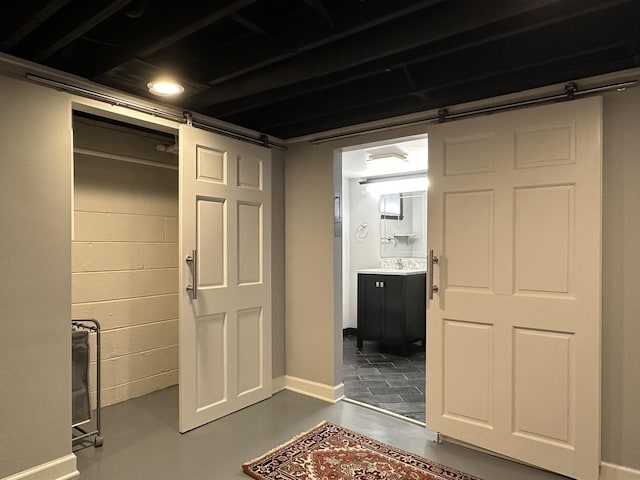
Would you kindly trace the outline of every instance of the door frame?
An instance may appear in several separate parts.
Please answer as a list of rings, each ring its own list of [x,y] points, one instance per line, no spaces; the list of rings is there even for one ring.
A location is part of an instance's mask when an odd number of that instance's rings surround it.
[[[285,379],[285,339],[284,256],[284,217],[276,219],[274,215],[271,236],[272,249],[271,253],[273,266],[271,273],[273,290],[271,311],[272,321],[272,341],[273,361],[271,375],[279,375],[272,379],[272,393],[284,389]],[[141,127],[173,135],[179,139],[179,129],[184,122],[171,120],[122,106],[111,105],[104,102],[69,92],[69,115],[76,111],[90,114],[108,120],[115,120],[123,123]],[[272,176],[278,176],[277,184],[280,190],[273,188],[271,194],[274,211],[278,208],[284,211],[284,152],[277,148],[271,148],[272,156]],[[71,182],[73,185],[73,152],[69,152],[69,161],[71,165]],[[72,215],[70,237],[73,238],[73,217]],[[71,194],[71,205],[73,209],[73,188]],[[273,294],[277,291],[282,292],[281,295]],[[180,169],[180,159],[177,165]]]
[[[334,218],[334,253],[333,258],[334,280],[334,327],[336,336],[343,338],[345,302],[345,295],[357,305],[357,294],[355,300],[350,294],[350,287],[345,293],[345,281],[348,286],[351,282],[351,268],[345,268],[346,262],[349,258],[345,251],[349,249],[349,242],[346,236],[353,227],[350,223],[350,218],[344,214],[347,204],[344,200],[343,169],[343,153],[368,148],[385,146],[415,140],[424,140],[428,142],[428,136],[426,132],[399,136],[381,140],[349,144],[333,150]],[[391,415],[424,427],[422,422],[355,400],[351,399],[344,395],[342,400],[363,406],[385,415]],[[343,341],[339,341],[339,348],[334,357],[336,371],[343,372],[343,353],[342,349]],[[425,428],[430,440],[437,441],[438,434]],[[427,213],[425,196],[425,219]],[[427,251],[426,236],[425,237],[425,252]],[[358,310],[351,307],[349,311]],[[426,338],[425,340],[425,355],[426,353]],[[357,291],[357,279],[355,283]],[[425,149],[429,147],[426,143]],[[425,233],[427,226],[425,222]]]
[[[69,113],[72,118],[75,112],[81,112],[90,114],[100,119],[113,120],[130,125],[133,127],[138,126],[153,131],[173,134],[177,139],[179,136],[179,124],[136,112],[134,110],[120,109],[123,112],[114,112],[114,107],[110,108],[102,103],[82,97],[71,96]],[[70,189],[71,197],[70,201],[71,231],[69,232],[71,241],[70,246],[72,248],[75,234],[75,225],[74,216],[75,203],[74,201],[76,184],[74,178],[75,158],[74,149],[74,135],[72,130],[71,135],[72,150],[70,153],[70,168],[71,176],[70,183],[71,187]],[[69,302],[70,311],[72,306],[72,302],[70,297]],[[178,170],[180,168],[179,157],[177,159]],[[98,399],[101,395],[98,391]],[[180,321],[178,311],[178,322]]]

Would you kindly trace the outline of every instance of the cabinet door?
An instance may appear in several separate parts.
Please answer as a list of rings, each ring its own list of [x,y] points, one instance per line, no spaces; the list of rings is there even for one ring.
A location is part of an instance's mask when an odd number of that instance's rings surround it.
[[[426,323],[426,274],[419,274],[417,275],[409,275],[405,277],[403,291],[405,300],[404,303],[405,328],[406,328],[405,334],[409,342],[417,340],[424,341],[425,337]]]
[[[403,339],[405,327],[403,285],[404,277],[395,275],[382,276],[383,285],[382,289],[383,293],[384,301],[383,330],[382,335],[387,338],[397,340]]]
[[[359,274],[359,300],[358,329],[361,330],[360,335],[372,338],[379,338],[383,333],[383,313],[384,307],[383,288],[379,286],[385,278],[379,275]]]

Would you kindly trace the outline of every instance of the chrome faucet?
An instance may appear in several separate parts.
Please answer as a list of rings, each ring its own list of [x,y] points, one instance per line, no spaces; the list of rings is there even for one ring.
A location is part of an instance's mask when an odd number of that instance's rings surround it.
[[[395,258],[395,262],[396,264],[398,269],[403,269],[403,262],[401,257],[397,257]]]

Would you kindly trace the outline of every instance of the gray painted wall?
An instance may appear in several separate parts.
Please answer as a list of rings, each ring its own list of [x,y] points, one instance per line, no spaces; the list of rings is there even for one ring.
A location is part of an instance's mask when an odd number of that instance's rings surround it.
[[[65,94],[0,75],[0,205],[2,209],[2,234],[0,238],[0,316],[2,324],[0,337],[0,479],[71,454],[71,366],[70,358],[71,280],[71,238],[72,152],[71,99]],[[273,151],[273,216],[272,237],[274,247],[272,277],[273,289],[273,377],[285,375],[284,258],[284,153]]]
[[[640,88],[633,88],[620,93],[616,92],[606,95],[604,103],[603,238],[603,372],[602,376],[603,426],[602,444],[603,460],[636,469],[640,469],[640,213]]]
[[[301,144],[292,146],[286,153],[285,178],[285,259],[286,365],[286,375],[333,386],[341,382],[334,373],[335,355],[341,356],[341,352],[334,352],[334,275],[333,260],[334,242],[333,206],[334,186],[332,158],[332,149],[322,148],[317,149]]]
[[[64,94],[0,76],[0,203],[2,210],[0,301],[2,328],[0,336],[0,430],[0,479],[70,453],[70,280],[71,116],[69,98]],[[277,291],[283,280],[281,252],[274,252],[274,334],[274,376],[280,375],[286,362],[286,374],[329,385],[337,385],[341,380],[337,362],[341,362],[336,330],[343,327],[334,317],[333,150],[350,144],[389,139],[421,133],[417,127],[352,140],[319,145],[295,144],[287,151],[284,176],[286,223],[278,215],[274,192],[274,216],[279,224],[273,231],[285,232],[285,304]],[[603,460],[640,469],[640,382],[637,374],[640,363],[640,250],[640,220],[637,211],[640,200],[640,88],[605,96],[604,156],[603,423]],[[286,309],[286,341],[283,335],[281,318]],[[286,358],[280,346],[286,344]]]
[[[272,150],[272,157],[272,263],[272,378],[283,377],[286,371],[285,360],[285,278],[284,255],[285,248],[284,233],[284,152],[279,150]]]
[[[604,122],[603,329],[603,393],[602,460],[635,469],[640,469],[640,354],[640,170],[640,88],[607,94],[604,99]],[[330,269],[334,256],[332,242],[332,161],[334,149],[375,141],[399,138],[421,133],[417,127],[316,145],[305,143],[291,145],[287,155],[286,176],[287,374],[329,385],[338,385],[342,377],[334,366],[342,360],[332,341],[332,332],[343,327],[339,319],[331,318],[334,295]]]
[[[71,453],[71,366],[70,351],[71,245],[71,114],[68,97],[53,90],[45,89],[0,76],[0,205],[2,210],[0,244],[0,322],[0,479]]]

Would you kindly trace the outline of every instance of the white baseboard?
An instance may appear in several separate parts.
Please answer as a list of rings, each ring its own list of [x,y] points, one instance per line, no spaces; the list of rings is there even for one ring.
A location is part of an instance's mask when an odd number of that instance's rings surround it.
[[[601,469],[600,480],[640,480],[640,470],[630,468],[606,462],[601,462]]]
[[[332,403],[336,403],[344,397],[344,384],[340,383],[339,385],[333,386],[307,380],[287,375],[285,378],[285,389],[323,400]]]
[[[286,388],[286,378],[284,375],[272,379],[272,394],[278,393]]]
[[[3,480],[68,480],[77,477],[79,473],[76,466],[76,457],[73,453],[46,463],[4,478]]]

